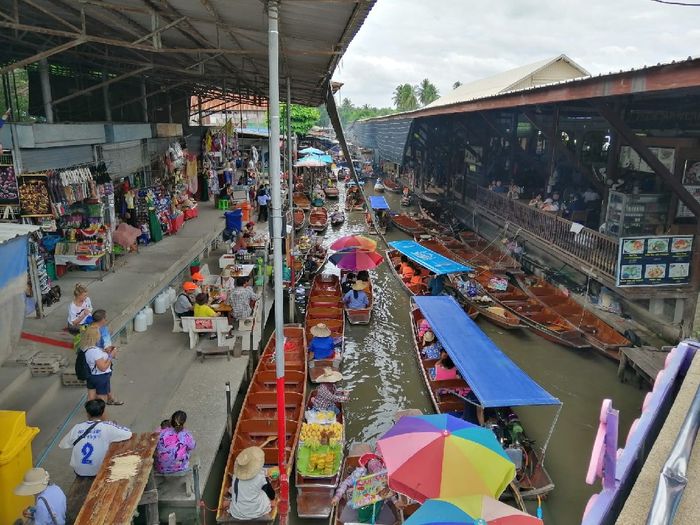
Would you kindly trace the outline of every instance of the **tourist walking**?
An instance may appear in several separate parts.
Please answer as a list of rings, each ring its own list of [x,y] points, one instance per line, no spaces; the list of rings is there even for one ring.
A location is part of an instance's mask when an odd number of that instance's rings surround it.
[[[86,380],[86,385],[88,389],[88,400],[99,398],[112,405],[120,405],[124,403],[110,398],[111,388],[111,378],[112,372],[111,363],[116,354],[116,348],[112,348],[111,352],[107,352],[99,346],[101,336],[97,327],[90,327],[81,335],[79,350],[85,353],[85,361],[89,374]]]
[[[267,221],[268,217],[268,204],[271,199],[264,188],[259,191],[257,198],[258,206],[258,222],[263,222]]]

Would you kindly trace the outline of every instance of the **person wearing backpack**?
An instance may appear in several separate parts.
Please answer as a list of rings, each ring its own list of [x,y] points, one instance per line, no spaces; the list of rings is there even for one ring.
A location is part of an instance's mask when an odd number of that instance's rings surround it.
[[[105,419],[104,415],[106,403],[101,399],[93,399],[85,402],[85,410],[88,417],[87,421],[75,425],[63,438],[58,445],[60,449],[72,449],[70,464],[76,475],[76,480],[73,484],[68,498],[70,505],[68,516],[75,518],[101,466],[108,449],[111,443],[128,440],[132,437],[132,432],[128,429]]]
[[[113,399],[110,402],[112,372],[111,363],[116,354],[116,348],[106,351],[99,347],[101,336],[98,326],[90,326],[81,336],[78,353],[76,357],[76,374],[79,379],[84,376],[88,390],[88,400],[99,398],[109,404],[120,405],[124,403]]]

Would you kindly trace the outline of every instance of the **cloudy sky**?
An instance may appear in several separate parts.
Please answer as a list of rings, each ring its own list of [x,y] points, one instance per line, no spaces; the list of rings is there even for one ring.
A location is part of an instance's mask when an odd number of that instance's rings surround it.
[[[345,83],[340,96],[349,98],[357,105],[391,106],[391,94],[398,84],[408,82],[415,84],[427,77],[437,86],[441,94],[447,93],[455,81],[467,82],[564,53],[594,74],[638,67],[700,55],[700,8],[665,5],[646,0],[378,0],[335,72],[334,79]]]

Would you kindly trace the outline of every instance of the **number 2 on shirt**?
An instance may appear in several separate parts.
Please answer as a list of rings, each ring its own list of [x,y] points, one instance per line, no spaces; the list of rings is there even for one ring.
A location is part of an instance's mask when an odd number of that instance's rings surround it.
[[[91,465],[92,461],[91,456],[94,450],[94,448],[92,444],[88,442],[82,447],[81,452],[83,456],[81,462],[83,464],[87,465]]]

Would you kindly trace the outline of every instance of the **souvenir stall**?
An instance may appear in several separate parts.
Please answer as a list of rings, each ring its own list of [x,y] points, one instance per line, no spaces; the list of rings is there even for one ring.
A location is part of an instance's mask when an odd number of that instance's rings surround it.
[[[17,181],[13,161],[12,151],[3,151],[0,144],[0,206],[6,209],[13,208],[19,204],[19,197]],[[9,216],[0,218],[7,220],[13,218]]]

